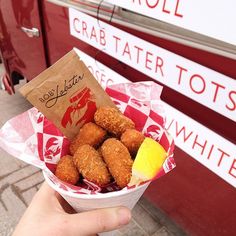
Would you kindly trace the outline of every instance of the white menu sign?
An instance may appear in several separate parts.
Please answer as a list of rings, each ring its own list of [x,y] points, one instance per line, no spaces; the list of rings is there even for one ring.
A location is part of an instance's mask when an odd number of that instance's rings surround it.
[[[217,0],[118,0],[105,0],[105,1],[129,10],[172,24],[176,25],[189,30],[215,38],[219,40],[224,41],[231,44],[236,45],[236,29],[235,24],[236,20],[236,16],[235,12],[236,8],[236,0],[227,0],[223,1]]]
[[[236,152],[235,145],[202,125],[179,111],[167,104],[163,102],[167,119],[166,124],[166,128],[174,139],[177,146],[203,165],[212,171],[234,187],[236,187]],[[78,54],[100,84],[104,87],[114,84],[119,83],[129,82],[128,80],[99,62],[97,62],[92,58],[78,49],[75,49]]]
[[[230,119],[236,122],[236,80],[212,70],[155,45],[141,39],[101,21],[98,22],[97,19],[71,8],[69,10],[70,31],[73,36],[116,58],[146,75],[159,82],[175,90]]]

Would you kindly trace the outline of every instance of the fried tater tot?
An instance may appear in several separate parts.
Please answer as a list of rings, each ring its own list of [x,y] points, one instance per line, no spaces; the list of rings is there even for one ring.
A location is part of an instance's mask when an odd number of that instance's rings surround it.
[[[68,155],[62,157],[61,158],[57,164],[57,165],[56,169],[55,174],[59,179],[63,181],[71,184],[74,185],[78,182],[79,178],[79,173],[73,161],[72,156]]]
[[[136,155],[136,154],[138,150],[145,138],[145,136],[140,132],[134,129],[128,129],[122,134],[120,139],[123,144],[127,147],[129,151],[132,156]]]
[[[79,147],[78,148],[75,153],[73,157],[74,162],[77,168],[84,178],[98,185],[99,186],[103,186],[109,183],[111,179],[111,177],[106,165],[107,164],[103,161],[102,156],[91,146],[86,144]]]
[[[103,128],[109,132],[115,134],[118,138],[126,129],[131,128],[131,129],[135,127],[135,125],[133,121],[127,117],[123,115],[120,111],[114,108],[108,107],[99,107],[95,113],[94,117],[95,123]]]
[[[101,149],[104,161],[105,161],[111,174],[120,188],[124,188],[129,182],[131,178],[131,176],[133,161],[127,148],[118,140],[114,138],[109,138],[102,144]]]
[[[70,152],[73,156],[79,146],[86,144],[88,144],[94,147],[96,147],[103,141],[105,137],[107,132],[103,129],[94,123],[91,122],[84,124],[81,128],[78,134],[72,141],[70,145]]]

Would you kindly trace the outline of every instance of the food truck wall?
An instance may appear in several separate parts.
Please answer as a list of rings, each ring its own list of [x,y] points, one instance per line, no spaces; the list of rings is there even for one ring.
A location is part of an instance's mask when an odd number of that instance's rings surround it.
[[[145,17],[133,12],[94,0],[88,1],[73,0],[75,1],[46,0],[37,2],[32,9],[28,27],[37,26],[40,32],[40,37],[29,38],[24,34],[18,32],[21,43],[28,39],[27,44],[11,43],[15,50],[19,48],[17,56],[24,62],[24,66],[18,65],[9,59],[4,51],[3,58],[8,71],[16,71],[21,75],[29,80],[44,69],[52,64],[74,47],[92,57],[95,63],[99,62],[131,81],[154,81],[164,86],[161,100],[165,101],[167,112],[167,128],[176,141],[176,147],[174,156],[177,166],[172,172],[152,183],[145,193],[145,197],[164,212],[190,235],[234,235],[236,230],[235,219],[236,210],[235,197],[236,170],[235,151],[236,132],[235,119],[235,109],[236,47],[227,43],[223,43],[171,25]],[[148,73],[141,72],[137,67],[124,63],[123,58],[112,56],[110,52],[99,49],[95,46],[91,46],[89,39],[85,40],[72,36],[70,20],[72,16],[69,11],[70,7],[89,14],[94,17],[87,25],[89,30],[89,24],[101,25],[103,20],[107,25],[119,30],[117,38],[125,32],[131,33],[127,40],[134,42],[138,38],[144,40],[144,47],[147,42],[151,43],[153,48],[158,47],[168,50],[166,54],[168,59],[176,64],[175,70],[179,70],[176,87],[167,86],[166,81],[154,78]],[[194,92],[198,94],[205,93],[206,101],[209,90],[209,84],[214,87],[214,103],[221,101],[220,106],[227,106],[230,112],[226,113],[210,108],[206,102],[188,97],[188,91],[190,87],[186,87],[186,92],[179,87],[183,74],[188,81],[198,81],[205,88]],[[217,77],[223,82],[232,84],[225,95],[225,86],[218,84],[213,80]],[[101,83],[106,76],[98,69],[93,71],[95,76]],[[4,11],[3,17],[9,21],[7,25],[14,25],[13,18],[7,16],[11,11]],[[12,36],[15,31],[15,26],[5,30]],[[7,2],[1,1],[1,8],[7,8]],[[147,70],[151,62],[150,56],[146,63]],[[23,58],[21,57],[29,52],[30,56]],[[183,60],[183,64],[177,64],[179,59]],[[170,52],[183,57],[175,57]],[[80,31],[78,23],[76,31]],[[162,67],[159,65],[159,74]],[[77,22],[84,20],[78,18]],[[111,79],[116,83],[116,78]],[[213,71],[207,71],[208,67]],[[92,36],[95,37],[95,30]]]
[[[190,153],[183,151],[180,142],[176,147],[174,156],[177,165],[176,169],[164,177],[158,180],[153,182],[146,192],[145,197],[151,201],[154,205],[161,209],[187,232],[191,235],[233,235],[236,229],[235,222],[236,205],[233,203],[236,196],[234,187],[216,174],[193,158]],[[119,59],[108,55],[100,50],[91,46],[82,40],[71,36],[68,21],[69,15],[67,6],[63,7],[55,7],[54,3],[45,2],[44,12],[51,30],[47,30],[47,40],[49,59],[51,64],[73,47],[76,47],[126,78],[131,81],[137,81],[154,80],[146,74],[140,72],[130,66],[123,63]],[[177,43],[173,40],[168,40],[162,37],[148,33],[140,27],[138,31],[133,27],[127,27],[126,17],[124,17],[123,22],[115,23],[115,12],[111,21],[109,17],[106,20],[107,23],[153,44],[161,47],[223,74],[229,76],[235,80],[236,76],[236,62],[233,58],[222,56],[222,53],[214,53],[184,44]],[[164,85],[162,98],[165,102],[195,121],[206,127],[225,139],[235,144],[236,138],[235,125],[234,121],[204,106],[182,94]],[[106,8],[99,7],[99,19],[96,20],[102,19],[102,13],[106,14]],[[98,18],[98,12],[92,10],[88,12],[96,18]],[[203,145],[206,140],[202,139],[195,143],[197,146]],[[174,130],[180,129],[177,122]],[[216,155],[208,158],[219,158]],[[108,11],[108,17],[113,13]],[[60,31],[56,30],[60,24]],[[189,129],[185,131],[191,133]],[[202,133],[202,138],[206,135]],[[199,158],[203,158],[199,153]],[[224,143],[221,144],[223,149]]]

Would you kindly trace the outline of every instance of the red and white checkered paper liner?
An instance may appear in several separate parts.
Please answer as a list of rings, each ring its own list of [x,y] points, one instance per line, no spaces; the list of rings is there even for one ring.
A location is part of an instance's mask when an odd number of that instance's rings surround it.
[[[97,194],[120,190],[114,182],[102,189],[89,181],[85,180],[79,186],[75,186],[65,183],[57,178],[54,174],[57,162],[61,157],[69,152],[69,140],[49,121],[44,116],[44,115],[35,108],[32,108],[27,111],[13,118],[4,124],[0,131],[0,147],[15,157],[44,170],[49,179],[60,188],[71,193],[88,194]],[[153,82],[140,82],[138,83],[130,83],[114,85],[107,87],[106,91],[115,103],[124,114],[135,122],[136,129],[143,132],[146,136],[151,137],[159,142],[167,152],[168,156],[161,169],[154,179],[158,178],[170,171],[175,167],[173,156],[174,143],[172,139],[164,128],[165,121],[164,116],[164,109],[160,100],[160,95],[163,88]]]

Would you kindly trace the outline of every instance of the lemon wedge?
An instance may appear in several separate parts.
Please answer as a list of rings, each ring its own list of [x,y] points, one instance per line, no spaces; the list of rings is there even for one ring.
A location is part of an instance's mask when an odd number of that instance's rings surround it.
[[[155,177],[162,166],[167,156],[167,154],[163,147],[159,143],[154,140],[150,138],[145,138],[139,149],[133,164],[132,169],[132,176],[129,185],[130,186],[136,185],[140,183],[145,181],[150,180]]]

